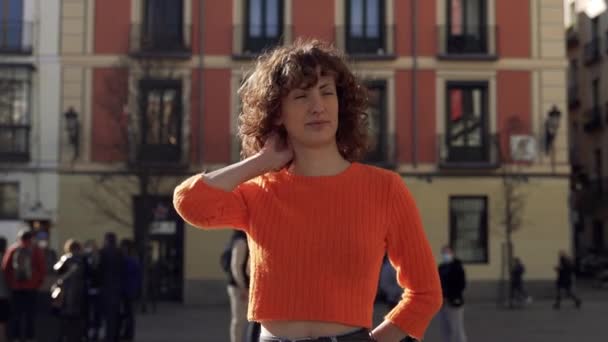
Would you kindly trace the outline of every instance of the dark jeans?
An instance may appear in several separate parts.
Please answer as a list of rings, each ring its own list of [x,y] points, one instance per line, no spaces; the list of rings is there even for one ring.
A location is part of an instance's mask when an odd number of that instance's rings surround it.
[[[11,303],[11,316],[9,322],[9,337],[13,339],[19,339],[23,340],[28,339],[33,340],[35,333],[36,299],[37,300],[37,290],[16,290],[12,292]]]
[[[104,325],[105,329],[105,342],[119,342],[120,315],[120,297],[102,296],[103,318]]]
[[[121,314],[120,333],[121,340],[134,341],[135,326],[134,303],[133,299],[123,298],[121,306]]]
[[[260,323],[253,321],[255,322],[249,322],[246,334],[245,342],[258,342],[261,330],[261,326]]]
[[[321,337],[314,339],[292,340],[287,339],[283,339],[279,337],[261,337],[259,341],[262,342],[294,342],[298,341],[315,342],[372,342],[373,340],[369,335],[369,331],[366,329],[360,329],[360,330],[342,335],[325,337]]]
[[[101,302],[99,294],[93,294],[88,296],[88,305],[87,309],[88,311],[87,316],[86,329],[88,337],[91,341],[96,341],[99,336],[99,332],[101,325]]]
[[[571,286],[557,286],[556,301],[554,305],[555,309],[560,307],[561,298],[563,293],[565,293],[566,297],[572,299],[578,308],[581,304],[581,300],[573,293],[572,288]]]

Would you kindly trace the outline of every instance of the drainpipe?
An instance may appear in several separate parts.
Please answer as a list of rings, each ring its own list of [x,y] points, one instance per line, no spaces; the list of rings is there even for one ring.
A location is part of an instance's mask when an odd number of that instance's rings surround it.
[[[204,159],[203,148],[203,138],[202,140],[204,129],[204,108],[203,104],[204,98],[203,79],[204,73],[204,64],[203,60],[204,54],[204,13],[205,15],[204,6],[204,0],[199,0],[199,48],[200,52],[199,54],[200,58],[199,67],[199,99],[198,103],[199,121],[199,130],[196,141],[198,150],[198,155],[199,163],[202,164]]]
[[[412,164],[414,168],[417,168],[418,159],[417,148],[418,133],[417,126],[418,121],[417,112],[418,103],[417,102],[417,74],[416,74],[418,66],[417,55],[417,0],[411,0],[411,41],[412,47],[411,49],[413,65],[412,63],[411,88],[411,100],[412,122],[411,130],[412,160]]]

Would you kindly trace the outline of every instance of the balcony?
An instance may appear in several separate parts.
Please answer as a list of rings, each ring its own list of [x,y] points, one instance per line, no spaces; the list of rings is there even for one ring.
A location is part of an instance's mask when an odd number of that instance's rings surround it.
[[[395,25],[371,26],[359,26],[351,25],[350,27],[340,26],[336,26],[336,42],[338,47],[343,48],[348,55],[353,59],[368,60],[386,60],[395,58]]]
[[[580,103],[579,88],[577,84],[573,84],[568,86],[568,103],[569,109],[574,109],[579,107]]]
[[[252,59],[265,52],[292,40],[292,26],[287,26],[283,25],[279,26],[266,25],[262,26],[242,25],[234,25],[232,28],[233,48],[232,59]]]
[[[449,145],[446,136],[442,134],[437,136],[437,142],[438,164],[439,168],[444,169],[495,169],[500,167],[500,147],[498,134],[486,134],[482,139],[480,146],[456,146],[455,142]]]
[[[576,30],[574,26],[571,26],[567,29],[566,34],[567,48],[574,48],[578,46],[579,44],[579,34],[577,30]]]
[[[497,36],[497,26],[480,25],[461,27],[458,33],[450,32],[450,26],[446,25],[441,25],[437,27],[438,49],[438,58],[450,60],[487,60],[492,61],[498,59]]]
[[[600,59],[600,39],[596,37],[592,39],[584,45],[584,60],[586,65],[590,65],[595,63],[599,61]]]
[[[32,38],[33,26],[32,22],[5,20],[0,20],[0,54],[4,54],[27,55],[32,54],[33,49]]]
[[[186,25],[174,28],[166,27],[161,30],[157,29],[153,31],[141,24],[132,24],[130,36],[130,56],[137,58],[157,58],[180,59],[188,59],[192,56],[192,52],[190,44],[191,32],[191,25]]]
[[[31,126],[27,125],[0,125],[0,162],[28,162],[30,159],[30,143],[29,139]]]
[[[584,117],[584,124],[583,128],[586,133],[592,133],[601,130],[603,127],[602,113],[602,109],[598,104],[585,112]]]

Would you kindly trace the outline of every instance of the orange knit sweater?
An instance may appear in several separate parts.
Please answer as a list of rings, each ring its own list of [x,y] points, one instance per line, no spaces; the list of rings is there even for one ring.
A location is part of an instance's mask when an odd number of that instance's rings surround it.
[[[431,319],[441,305],[442,297],[437,268],[414,201],[399,175],[389,171],[353,162],[344,172],[334,176],[309,177],[292,174],[285,170],[264,175],[244,183],[230,193],[207,185],[198,174],[186,180],[175,189],[174,204],[177,211],[191,225],[202,228],[229,227],[245,230],[248,235],[252,266],[249,313],[248,318],[256,321],[279,320],[325,321],[370,328],[381,263],[385,251],[396,268],[399,284],[406,289],[402,301],[385,317],[412,337],[421,338]]]

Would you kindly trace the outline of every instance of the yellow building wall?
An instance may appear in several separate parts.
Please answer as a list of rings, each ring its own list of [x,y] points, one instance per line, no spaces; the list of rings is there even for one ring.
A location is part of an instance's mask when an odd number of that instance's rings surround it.
[[[429,240],[437,258],[441,247],[449,242],[449,196],[454,195],[488,195],[488,231],[489,260],[488,264],[466,264],[467,275],[470,280],[494,280],[499,279],[501,267],[501,247],[505,240],[505,229],[502,223],[504,216],[504,206],[502,180],[498,177],[465,178],[449,177],[433,177],[431,183],[415,177],[406,177],[405,181],[417,202]],[[569,213],[567,205],[569,192],[567,178],[530,178],[520,188],[525,197],[524,209],[522,213],[522,224],[520,230],[513,234],[514,255],[520,257],[527,268],[526,279],[552,279],[555,275],[553,267],[556,263],[558,250],[570,251],[570,234]]]

